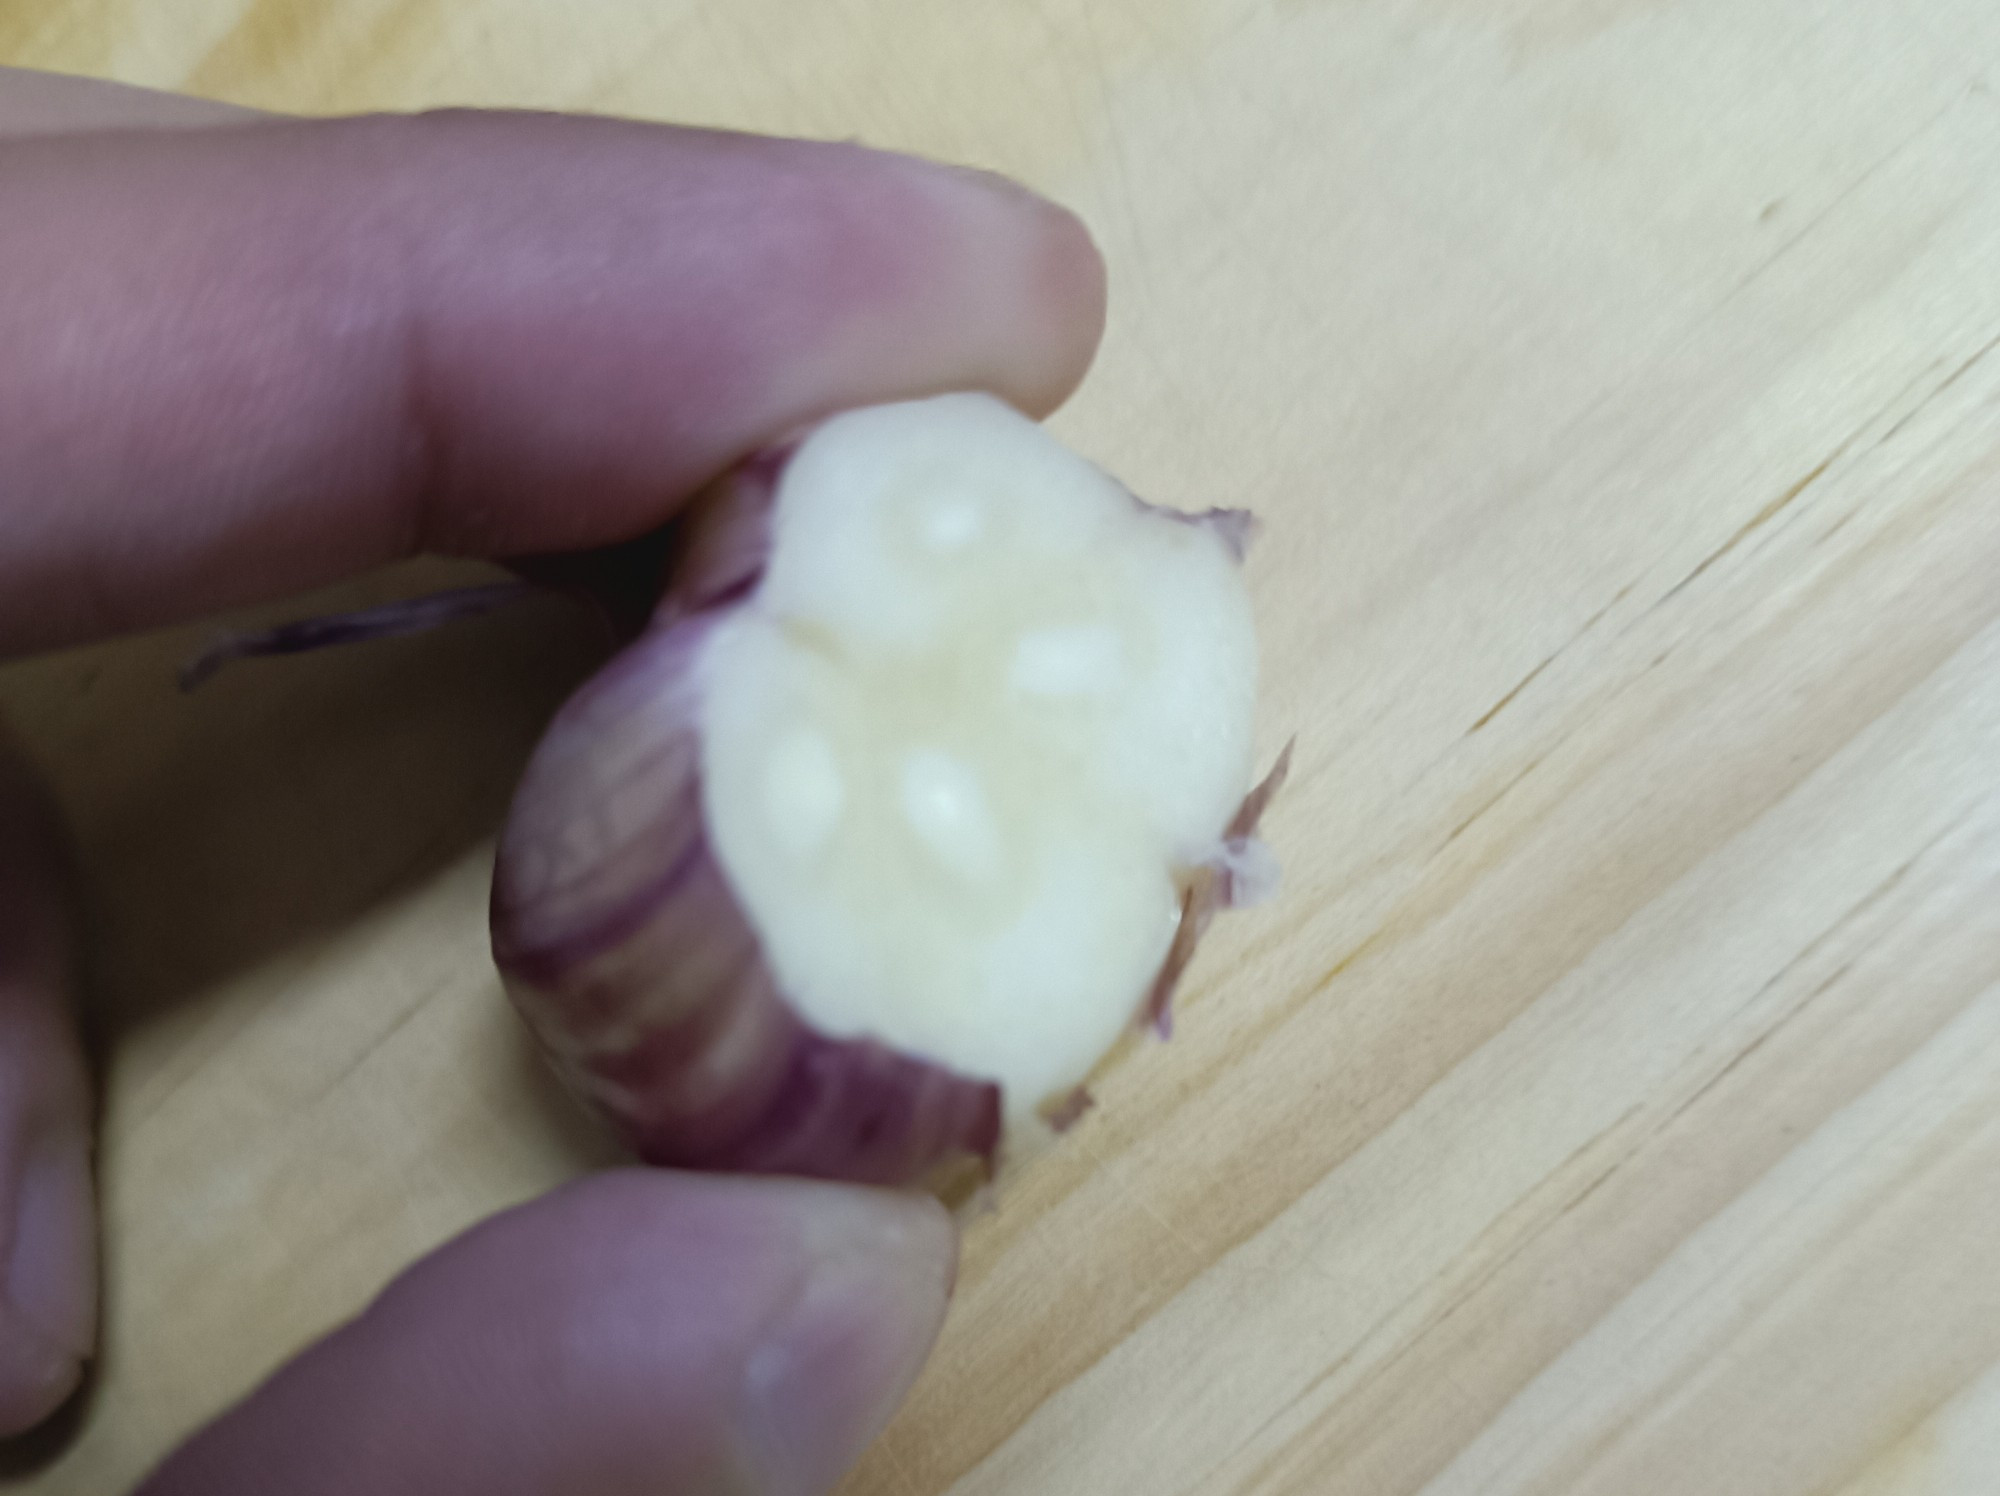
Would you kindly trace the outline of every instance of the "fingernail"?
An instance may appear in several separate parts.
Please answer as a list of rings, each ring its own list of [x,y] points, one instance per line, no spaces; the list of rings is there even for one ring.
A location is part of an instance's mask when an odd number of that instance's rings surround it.
[[[887,1424],[920,1370],[940,1328],[956,1262],[956,1232],[944,1210],[929,1197],[830,1188],[805,1229],[806,1264],[796,1295],[767,1331],[745,1365],[745,1428],[762,1485],[773,1496],[817,1496],[831,1489]]]
[[[21,1164],[4,1279],[4,1318],[0,1318],[0,1427],[16,1430],[28,1427],[54,1409],[74,1386],[91,1352],[95,1330],[95,1273],[94,1208],[87,1137],[59,1131],[29,1141]]]

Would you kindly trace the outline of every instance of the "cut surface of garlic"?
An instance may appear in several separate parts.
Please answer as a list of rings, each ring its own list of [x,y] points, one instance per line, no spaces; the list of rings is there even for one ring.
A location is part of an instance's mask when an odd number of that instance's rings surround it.
[[[1076,1086],[1132,1019],[1171,944],[1180,910],[1179,872],[1212,850],[1250,782],[1257,646],[1240,565],[1215,530],[1144,505],[1033,422],[985,395],[952,395],[836,416],[812,431],[785,467],[772,509],[770,562],[753,599],[717,630],[702,665],[702,797],[719,859],[790,1000],[809,1024],[835,1038],[869,1037],[969,1075],[996,1079],[1015,1115]]]

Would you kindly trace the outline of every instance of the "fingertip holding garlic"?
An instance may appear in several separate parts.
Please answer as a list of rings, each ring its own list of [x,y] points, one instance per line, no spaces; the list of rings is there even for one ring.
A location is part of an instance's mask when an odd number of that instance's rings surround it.
[[[1240,561],[1250,521],[1238,510],[1189,517],[1144,505],[1033,422],[986,395],[960,394],[849,411],[738,467],[698,507],[651,627],[562,708],[526,771],[500,843],[492,902],[494,952],[509,993],[564,1081],[652,1163],[905,1184],[966,1156],[993,1165],[1005,1134],[1081,1115],[1084,1079],[1135,1020],[1163,1025],[1174,985],[1214,911],[1268,893],[1276,868],[1255,830],[1285,765],[1251,791],[1257,646]]]

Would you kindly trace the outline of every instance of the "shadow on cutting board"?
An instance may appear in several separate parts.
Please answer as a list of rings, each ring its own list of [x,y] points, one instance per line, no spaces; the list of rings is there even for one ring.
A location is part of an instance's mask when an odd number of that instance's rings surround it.
[[[0,705],[57,793],[72,826],[90,902],[85,1027],[97,1069],[129,1031],[287,950],[335,932],[431,880],[498,830],[520,770],[555,708],[606,656],[604,627],[573,603],[541,599],[431,633],[285,659],[241,662],[192,695],[177,689],[175,669],[211,635],[207,628],[183,629],[17,664],[0,673]],[[616,1161],[616,1149],[563,1094],[522,1031],[517,1042],[523,1087],[560,1149],[583,1165]],[[0,1487],[31,1481],[63,1456],[91,1415],[100,1376],[95,1363],[76,1393],[49,1421],[0,1445]],[[256,611],[253,625],[486,579],[449,563],[413,563],[367,582]]]
[[[580,607],[556,599],[538,600],[421,636],[354,645],[307,656],[239,662],[192,695],[177,690],[172,671],[207,635],[190,629],[39,664],[40,680],[8,683],[0,697],[65,805],[78,841],[92,904],[90,1024],[99,1047],[179,1002],[313,938],[331,933],[429,879],[499,828],[519,772],[552,712],[605,655],[605,633]],[[416,564],[360,596],[366,601],[463,581],[463,573]],[[355,605],[351,589],[260,612],[260,620]]]

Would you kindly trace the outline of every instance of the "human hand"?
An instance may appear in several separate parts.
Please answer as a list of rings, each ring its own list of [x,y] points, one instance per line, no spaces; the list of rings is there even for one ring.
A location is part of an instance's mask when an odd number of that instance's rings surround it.
[[[845,406],[954,388],[987,388],[1042,414],[1082,377],[1103,320],[1101,264],[1074,219],[984,178],[845,147],[765,141],[601,120],[494,115],[300,122],[82,82],[0,71],[0,655],[82,641],[307,588],[417,550],[504,556],[586,547],[650,530],[709,474],[809,417]],[[704,1179],[633,1168],[582,1180],[479,1226],[407,1271],[357,1319],[307,1351],[167,1461],[142,1491],[504,1495],[825,1491],[876,1433],[914,1377],[942,1318],[956,1245],[948,1218],[928,1199],[796,1181]],[[95,1339],[88,1085],[70,1020],[74,947],[55,820],[19,766],[0,765],[0,1432],[32,1426],[69,1392]]]

